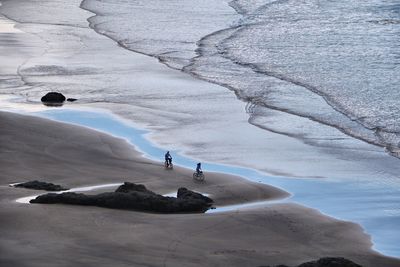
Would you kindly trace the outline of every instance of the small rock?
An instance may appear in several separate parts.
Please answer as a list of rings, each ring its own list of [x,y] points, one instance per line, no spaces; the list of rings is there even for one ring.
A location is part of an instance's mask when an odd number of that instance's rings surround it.
[[[207,203],[213,203],[213,200],[201,194],[187,189],[182,187],[183,188],[179,188],[177,194],[177,198],[184,199],[197,199],[205,201]]]
[[[31,181],[23,183],[15,184],[14,187],[20,187],[25,188],[38,190],[55,191],[61,191],[68,190],[68,188],[65,188],[59,185],[56,185],[52,183],[43,182],[35,180],[33,181]]]
[[[50,92],[41,98],[41,100],[44,105],[51,106],[60,106],[63,104],[66,99],[64,95],[58,92]]]
[[[363,267],[351,261],[341,257],[325,257],[323,258],[318,259],[320,260],[303,263],[297,266],[298,267]],[[274,267],[287,267],[289,266],[283,265],[278,265]],[[258,266],[261,267],[271,267],[269,266]]]
[[[325,257],[323,258],[318,259],[320,260],[304,263],[299,265],[298,267],[363,267],[351,261],[341,257]]]

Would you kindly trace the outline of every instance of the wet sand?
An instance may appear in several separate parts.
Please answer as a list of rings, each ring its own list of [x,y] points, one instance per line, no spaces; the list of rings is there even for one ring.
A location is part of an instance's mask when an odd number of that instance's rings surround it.
[[[0,138],[1,142],[0,161],[0,237],[0,266],[249,266],[284,264],[292,265],[326,256],[343,256],[365,266],[400,266],[400,261],[382,256],[370,249],[371,241],[358,225],[329,218],[314,210],[293,204],[272,204],[238,211],[207,214],[191,214],[167,215],[115,210],[102,208],[61,205],[31,205],[14,202],[18,198],[31,195],[36,191],[8,187],[10,183],[27,181],[37,179],[70,187],[122,182],[127,181],[144,184],[148,188],[161,194],[171,192],[182,186],[209,194],[218,205],[224,205],[287,197],[285,192],[275,188],[228,175],[208,173],[206,184],[194,183],[191,178],[192,171],[176,167],[173,171],[166,171],[161,162],[153,162],[144,158],[125,141],[88,129],[39,118],[4,112],[0,112]]]

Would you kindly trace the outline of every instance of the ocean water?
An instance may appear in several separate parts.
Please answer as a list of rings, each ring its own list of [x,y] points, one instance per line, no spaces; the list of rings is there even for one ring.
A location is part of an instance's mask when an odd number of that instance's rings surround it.
[[[196,57],[197,41],[207,34],[229,26],[235,20],[240,16],[229,7],[228,1],[203,0],[205,1],[183,1],[179,0],[163,1],[155,0],[117,1],[108,0],[104,1],[82,1],[82,7],[97,14],[88,20],[95,30],[112,38],[117,41],[120,45],[135,51],[149,55],[155,56],[173,68],[181,69],[185,66],[189,64],[192,58]]]
[[[169,65],[234,90],[237,96],[250,104],[251,123],[260,127],[295,136],[303,133],[277,124],[273,125],[265,121],[265,107],[312,120],[337,129],[350,136],[382,147],[395,156],[399,156],[400,129],[399,124],[400,49],[398,45],[400,33],[400,6],[397,1],[263,1],[259,0],[253,1],[170,1],[165,5],[158,1],[95,1],[85,0],[83,7],[100,14],[90,20],[97,30],[113,38],[129,49],[154,56]],[[113,10],[111,15],[104,10]],[[175,8],[180,3],[183,8]]]
[[[400,6],[398,1],[266,1],[256,7],[248,5],[248,1],[235,1],[233,5],[244,17],[240,27],[218,44],[219,54],[238,65],[245,66],[262,75],[275,78],[283,82],[283,86],[272,86],[274,91],[284,94],[289,90],[306,90],[322,97],[325,103],[322,110],[315,110],[315,106],[304,108],[307,104],[307,98],[294,101],[300,103],[300,109],[282,101],[276,107],[338,128],[347,134],[384,147],[394,155],[398,155],[399,147],[399,115],[400,53],[399,43],[400,29]],[[270,85],[265,84],[260,93],[251,96],[260,105],[269,106],[270,99],[268,95]],[[255,87],[238,89],[247,96],[255,92]]]

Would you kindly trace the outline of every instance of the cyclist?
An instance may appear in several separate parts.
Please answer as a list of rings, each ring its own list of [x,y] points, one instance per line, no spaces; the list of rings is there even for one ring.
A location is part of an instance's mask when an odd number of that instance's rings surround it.
[[[201,165],[201,163],[197,163],[196,172],[197,175],[202,174]]]
[[[165,155],[165,161],[167,165],[167,167],[171,166],[172,162],[172,156],[171,156],[169,151],[167,151],[167,153]]]

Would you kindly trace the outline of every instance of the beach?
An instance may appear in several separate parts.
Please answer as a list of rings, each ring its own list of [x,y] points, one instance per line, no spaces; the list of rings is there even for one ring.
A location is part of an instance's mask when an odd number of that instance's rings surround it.
[[[352,3],[344,13],[341,4],[322,1],[319,6],[310,1],[299,6],[290,2],[250,1],[206,1],[178,0],[168,1],[78,0],[45,2],[37,0],[0,0],[0,229],[0,266],[227,266],[296,265],[323,257],[344,257],[364,266],[400,267],[400,229],[400,189],[398,153],[397,76],[395,37],[400,23],[393,16],[398,7],[373,0],[359,5]],[[27,204],[20,200],[45,192],[11,187],[9,184],[40,180],[73,188],[92,187],[88,194],[112,191],[120,184],[127,182],[142,184],[159,195],[175,195],[178,188],[183,187],[212,197],[215,208],[203,214],[161,214],[83,206]],[[57,91],[77,100],[56,108],[43,105],[39,99],[49,91]],[[197,162],[202,162],[206,177],[205,183],[195,182],[191,177]],[[168,149],[174,156],[174,170],[166,170],[163,165],[164,154]]]
[[[2,144],[1,161],[2,165],[1,182],[1,266],[107,266],[111,264],[119,266],[224,266],[256,266],[264,264],[297,264],[329,255],[345,257],[365,266],[399,266],[399,261],[385,257],[371,250],[371,241],[358,225],[329,218],[316,211],[294,204],[277,204],[265,205],[260,208],[240,211],[209,214],[186,214],[172,215],[113,210],[103,208],[60,205],[40,205],[15,203],[15,199],[32,194],[32,190],[11,188],[7,184],[35,179],[71,186],[93,185],[127,181],[143,184],[150,189],[160,193],[171,192],[182,186],[208,193],[218,205],[222,205],[280,198],[288,196],[285,192],[275,188],[228,175],[207,173],[207,183],[199,184],[193,183],[190,170],[175,168],[173,172],[165,171],[162,163],[147,160],[124,141],[92,130],[38,118],[11,113],[1,112],[1,124],[5,126],[0,129]]]

